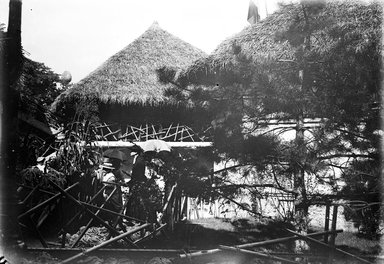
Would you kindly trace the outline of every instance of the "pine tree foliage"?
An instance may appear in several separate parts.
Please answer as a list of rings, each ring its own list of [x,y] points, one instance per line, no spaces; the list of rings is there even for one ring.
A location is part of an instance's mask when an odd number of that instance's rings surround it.
[[[253,25],[231,38],[225,41],[205,60],[198,61],[188,70],[177,75],[168,69],[159,71],[162,80],[172,81],[175,85],[167,94],[187,101],[191,104],[205,107],[212,115],[212,125],[214,129],[214,143],[218,153],[246,164],[258,165],[261,170],[260,164],[275,166],[279,176],[290,178],[299,167],[323,183],[329,183],[335,192],[342,189],[328,171],[341,170],[341,175],[346,178],[347,185],[344,189],[344,195],[351,192],[356,173],[374,175],[366,180],[369,187],[379,181],[380,145],[382,131],[380,127],[380,84],[382,53],[382,6],[379,2],[367,3],[352,1],[303,1],[299,4],[289,4],[281,6],[280,10],[257,25]],[[302,143],[295,140],[284,142],[273,136],[260,132],[271,119],[279,121],[296,121],[301,118],[320,118],[320,126],[306,130]],[[372,203],[380,203],[377,195]],[[306,203],[316,202],[307,197]],[[361,197],[364,201],[364,192],[360,192]],[[318,197],[315,192],[312,197]]]

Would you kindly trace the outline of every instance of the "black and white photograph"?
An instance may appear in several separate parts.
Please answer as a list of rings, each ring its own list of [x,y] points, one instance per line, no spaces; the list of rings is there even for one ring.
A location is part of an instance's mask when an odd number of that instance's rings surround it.
[[[383,155],[383,24],[384,0],[5,0],[0,1],[0,264],[278,264],[282,263],[311,264],[384,264]]]

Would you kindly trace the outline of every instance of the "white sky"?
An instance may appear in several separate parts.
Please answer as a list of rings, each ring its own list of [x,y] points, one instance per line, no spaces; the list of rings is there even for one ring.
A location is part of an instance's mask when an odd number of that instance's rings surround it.
[[[111,56],[128,45],[143,33],[154,21],[158,22],[161,28],[208,53],[212,52],[223,40],[240,31],[248,25],[247,18],[249,0],[124,0],[23,0],[22,21],[22,44],[29,58],[43,63],[59,74],[66,70],[72,73],[73,82],[77,82],[95,69]],[[267,8],[268,13],[272,13],[277,7],[277,0],[253,0],[259,7],[261,18],[265,17]],[[0,0],[0,23],[7,24],[9,0]]]

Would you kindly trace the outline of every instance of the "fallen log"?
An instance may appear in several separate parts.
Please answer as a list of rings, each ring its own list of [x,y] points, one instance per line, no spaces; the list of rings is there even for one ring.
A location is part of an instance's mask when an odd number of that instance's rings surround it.
[[[249,250],[241,249],[237,247],[233,247],[225,246],[220,245],[219,248],[222,249],[246,254],[255,256],[259,258],[267,259],[271,260],[280,261],[286,263],[297,264],[301,264],[298,262],[283,258],[274,256],[267,254],[259,252]]]
[[[102,243],[84,251],[76,255],[64,260],[58,264],[72,263],[70,262],[74,261],[74,260],[86,255],[87,254],[101,248],[110,244],[121,239],[126,238],[126,237],[139,231],[146,228],[152,224],[148,223],[146,224],[144,224],[132,230],[126,232],[110,239]]]

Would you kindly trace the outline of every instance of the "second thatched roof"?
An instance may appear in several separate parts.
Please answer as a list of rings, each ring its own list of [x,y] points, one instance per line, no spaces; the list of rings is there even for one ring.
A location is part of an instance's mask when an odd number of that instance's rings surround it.
[[[281,6],[277,11],[258,23],[247,27],[240,32],[222,42],[209,56],[197,60],[189,67],[181,72],[179,76],[178,82],[185,86],[190,83],[199,84],[211,84],[224,78],[232,72],[238,70],[241,63],[241,57],[239,61],[239,54],[244,59],[260,67],[265,67],[275,62],[282,61],[290,61],[295,60],[296,50],[286,38],[282,37],[282,33],[291,30],[292,23],[299,20],[304,21],[302,7],[298,4],[289,4]],[[367,3],[356,0],[344,1],[341,0],[337,1],[327,1],[316,17],[311,23],[316,25],[321,23],[330,25],[332,24],[348,32],[344,37],[354,39],[355,47],[367,45],[371,39],[381,38],[380,26],[382,22],[382,6],[379,2]],[[312,34],[317,35],[312,44],[312,49],[321,54],[325,54],[335,47],[337,41],[344,41],[327,38],[334,28],[330,27],[323,29],[316,29]]]
[[[123,105],[130,104],[143,104],[156,105],[168,101],[163,92],[167,89],[168,85],[159,81],[157,71],[158,69],[166,66],[178,70],[185,69],[194,61],[207,56],[204,52],[183,41],[164,30],[163,31],[156,22],[138,38],[122,50],[111,57],[98,68],[58,97],[52,106],[53,110],[58,103],[77,98],[95,98],[104,103],[118,103]]]

